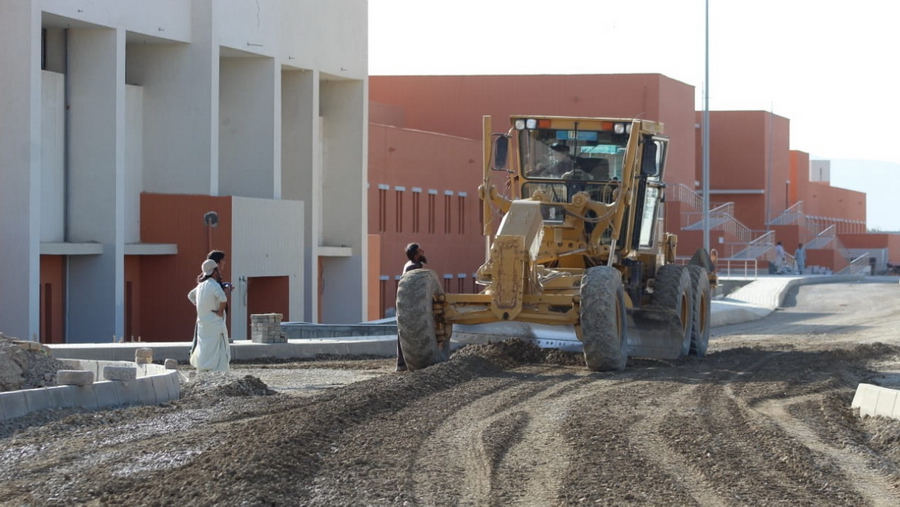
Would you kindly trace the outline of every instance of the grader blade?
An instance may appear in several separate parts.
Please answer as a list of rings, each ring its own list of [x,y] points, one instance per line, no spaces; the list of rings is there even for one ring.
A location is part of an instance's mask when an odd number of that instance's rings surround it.
[[[682,353],[682,338],[684,328],[680,317],[674,310],[650,308],[632,309],[628,311],[629,319],[629,335],[628,339],[629,351],[629,356],[663,359],[678,359]]]

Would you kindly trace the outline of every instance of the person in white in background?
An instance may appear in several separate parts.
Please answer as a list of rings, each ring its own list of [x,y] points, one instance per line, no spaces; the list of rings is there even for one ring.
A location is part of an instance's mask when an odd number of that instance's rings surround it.
[[[795,259],[797,266],[798,274],[803,274],[805,269],[805,263],[806,255],[805,250],[801,242],[795,252]]]
[[[782,274],[784,271],[785,255],[785,251],[780,241],[776,243],[775,252],[775,261],[776,274]]]
[[[193,341],[190,356],[190,363],[198,372],[209,371],[228,371],[230,367],[231,352],[228,341],[228,333],[224,318],[227,297],[220,284],[221,280],[217,264],[214,260],[206,259],[201,266],[202,271],[197,280],[197,286],[189,292],[188,298],[195,306],[197,310],[197,317]]]

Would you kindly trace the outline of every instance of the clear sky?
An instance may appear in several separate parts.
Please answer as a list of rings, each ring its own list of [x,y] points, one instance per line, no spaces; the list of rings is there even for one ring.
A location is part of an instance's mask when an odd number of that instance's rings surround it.
[[[766,110],[791,119],[790,148],[810,153],[812,158],[832,159],[832,185],[867,192],[869,228],[900,231],[900,206],[893,206],[900,183],[900,144],[893,135],[894,125],[900,121],[900,0],[756,0],[752,2],[729,0],[709,0],[709,101],[711,110]],[[705,66],[705,0],[569,0],[552,2],[527,0],[369,0],[369,74],[376,75],[549,74],[660,73],[696,87],[696,108],[702,110]],[[609,49],[597,54],[598,40]],[[590,56],[579,48],[594,48]]]

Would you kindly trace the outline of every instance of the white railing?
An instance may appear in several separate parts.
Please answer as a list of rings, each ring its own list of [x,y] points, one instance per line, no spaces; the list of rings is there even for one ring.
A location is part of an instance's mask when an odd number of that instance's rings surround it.
[[[799,201],[781,213],[781,214],[770,222],[771,225],[787,225],[795,223],[806,217],[803,213],[803,201]]]
[[[867,275],[871,273],[871,269],[868,260],[869,252],[865,252],[865,253],[851,260],[849,265],[838,272],[837,274],[854,275]]]
[[[674,202],[682,202],[687,204],[696,210],[702,210],[702,197],[697,193],[687,186],[681,183],[671,188],[671,193],[667,192],[667,198],[672,197]]]
[[[765,256],[770,260],[774,245],[775,231],[769,231],[755,239],[749,241],[744,249],[731,256],[732,259],[756,259]]]
[[[816,237],[809,241],[806,246],[807,249],[822,249],[837,240],[836,232],[836,228],[834,225],[830,225],[816,235]]]

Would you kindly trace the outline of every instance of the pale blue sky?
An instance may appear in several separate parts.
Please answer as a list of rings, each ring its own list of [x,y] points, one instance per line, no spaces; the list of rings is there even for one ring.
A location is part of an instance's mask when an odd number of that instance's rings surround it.
[[[900,18],[900,0],[757,0],[753,2],[709,0],[710,51],[709,60],[711,110],[768,110],[791,120],[791,148],[811,153],[812,158],[879,161],[879,165],[833,162],[833,185],[867,192],[869,228],[900,231],[900,212],[892,212],[893,197],[882,197],[884,187],[900,188],[900,149],[891,134],[900,116],[900,98],[897,94],[900,45],[896,24]],[[558,74],[660,73],[697,87],[696,107],[701,110],[705,65],[705,0],[568,0],[564,2],[541,2],[529,0],[457,0],[445,2],[402,0],[369,0],[369,74],[376,75]],[[609,48],[601,56],[596,54],[598,39]],[[578,48],[592,48],[592,55],[578,56]]]

